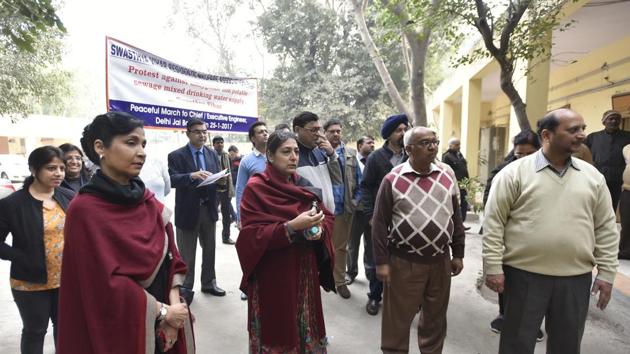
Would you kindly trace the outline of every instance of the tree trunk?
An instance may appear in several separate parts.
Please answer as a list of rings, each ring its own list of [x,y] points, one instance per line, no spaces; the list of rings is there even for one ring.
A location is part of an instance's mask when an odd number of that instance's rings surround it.
[[[431,27],[426,26],[419,32],[409,26],[410,20],[409,16],[404,7],[404,2],[398,2],[393,4],[387,0],[382,0],[383,4],[389,8],[398,18],[405,39],[410,49],[408,64],[408,68],[410,85],[410,104],[412,108],[413,118],[414,124],[418,126],[427,126],[427,116],[424,89],[424,75],[426,58],[430,41],[431,31]],[[427,15],[431,17],[437,9],[441,0],[432,0],[431,7],[431,13]]]
[[[378,72],[391,100],[399,111],[406,114],[409,117],[413,117],[412,112],[411,112],[401,96],[382,58],[369,32],[364,16],[362,2],[361,0],[350,0],[353,10],[355,19],[359,28],[360,33],[365,46]]]
[[[526,130],[531,130],[531,126],[528,119],[526,109],[526,105],[523,101],[519,93],[516,89],[513,83],[514,64],[502,55],[497,55],[495,58],[499,64],[500,68],[500,85],[502,90],[508,98],[514,110],[521,131]]]

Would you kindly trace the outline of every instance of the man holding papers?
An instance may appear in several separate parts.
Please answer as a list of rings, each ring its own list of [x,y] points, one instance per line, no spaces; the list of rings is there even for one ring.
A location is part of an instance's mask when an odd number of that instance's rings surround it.
[[[218,216],[216,198],[216,183],[197,188],[199,184],[210,176],[220,171],[220,163],[217,153],[204,145],[207,139],[207,130],[206,125],[202,120],[192,119],[188,121],[186,134],[189,140],[188,144],[168,154],[168,165],[172,188],[176,188],[175,219],[177,245],[184,261],[188,267],[188,271],[181,292],[188,302],[192,302],[195,268],[195,257],[198,238],[202,250],[201,281],[201,291],[217,296],[224,296],[226,292],[216,285],[215,264],[215,249],[216,223]]]

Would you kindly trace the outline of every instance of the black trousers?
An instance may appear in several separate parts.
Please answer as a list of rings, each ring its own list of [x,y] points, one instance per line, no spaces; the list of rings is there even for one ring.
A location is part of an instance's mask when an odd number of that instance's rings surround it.
[[[217,192],[217,204],[220,204],[220,209],[222,217],[222,237],[223,241],[229,240],[230,236],[230,225],[232,221],[233,208],[232,208],[228,191],[223,191],[221,192]]]
[[[58,302],[58,289],[54,289],[41,291],[21,291],[12,289],[12,294],[20,315],[23,325],[20,348],[21,348],[21,354],[43,354],[44,339],[48,329],[49,320],[51,320],[53,325],[53,336],[56,344],[57,334]]]
[[[467,214],[469,206],[469,205],[466,199],[467,195],[467,191],[464,189],[460,189],[460,209],[462,216],[462,221],[463,223],[466,219]]]
[[[367,216],[360,210],[355,210],[352,223],[350,237],[348,244],[347,269],[347,274],[355,278],[358,273],[358,257],[361,238],[363,234],[364,246],[364,252],[363,261],[366,277],[368,279],[370,292],[368,294],[368,298],[378,301],[382,301],[383,288],[383,284],[376,276],[376,270],[373,257],[373,251],[371,229]]]
[[[180,228],[176,228],[176,239],[178,248],[182,258],[188,268],[183,287],[193,289],[195,278],[195,269],[196,259],[197,239],[202,249],[201,279],[202,289],[209,288],[216,279],[215,266],[216,236],[216,222],[211,219],[207,205],[200,205],[199,219],[196,226],[193,230],[185,230]]]
[[[621,194],[619,206],[620,215],[621,219],[621,233],[619,249],[619,255],[627,259],[630,258],[630,191],[624,190]]]
[[[612,202],[612,206],[615,213],[619,204],[622,188],[623,181],[612,181],[606,180],[607,186],[611,195]]]
[[[547,345],[547,354],[579,354],[588,309],[592,276],[590,272],[581,275],[571,276],[550,276],[529,272],[504,265],[505,283],[505,311],[503,328],[501,332],[499,354],[530,354],[534,353],[537,332],[544,316],[546,332],[548,336]]]

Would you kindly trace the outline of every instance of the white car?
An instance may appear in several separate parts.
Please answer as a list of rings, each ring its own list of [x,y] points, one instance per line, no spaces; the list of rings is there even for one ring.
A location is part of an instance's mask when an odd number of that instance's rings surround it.
[[[15,188],[9,179],[1,179],[0,177],[0,199],[1,199],[9,195],[15,191]]]
[[[22,182],[30,175],[30,171],[28,165],[26,157],[20,155],[4,154],[0,154],[0,178],[9,180],[13,182]]]

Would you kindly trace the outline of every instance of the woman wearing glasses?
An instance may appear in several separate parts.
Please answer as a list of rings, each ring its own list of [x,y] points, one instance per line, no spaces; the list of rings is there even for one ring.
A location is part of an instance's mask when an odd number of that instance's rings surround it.
[[[90,175],[83,163],[83,153],[79,147],[69,143],[66,143],[59,146],[59,148],[63,153],[63,158],[66,169],[66,174],[61,186],[74,191],[74,192],[78,192],[80,188],[88,182],[90,178]]]

